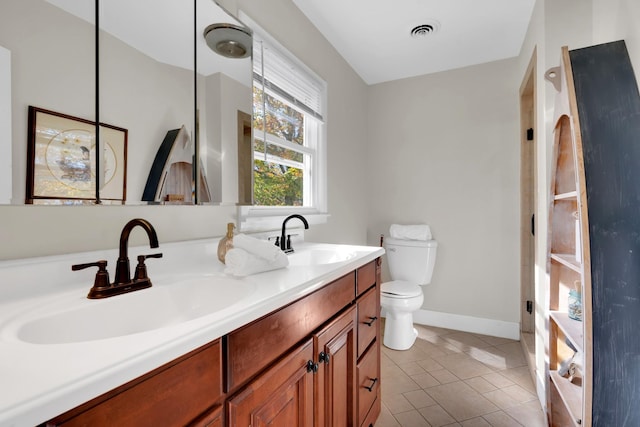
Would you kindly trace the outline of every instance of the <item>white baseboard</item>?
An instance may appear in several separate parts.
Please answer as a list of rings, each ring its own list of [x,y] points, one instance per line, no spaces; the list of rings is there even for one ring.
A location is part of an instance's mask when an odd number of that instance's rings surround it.
[[[446,313],[420,309],[413,313],[413,319],[415,323],[420,324],[456,330],[506,338],[516,340],[520,340],[520,327],[519,323],[513,322],[507,322],[498,320]]]

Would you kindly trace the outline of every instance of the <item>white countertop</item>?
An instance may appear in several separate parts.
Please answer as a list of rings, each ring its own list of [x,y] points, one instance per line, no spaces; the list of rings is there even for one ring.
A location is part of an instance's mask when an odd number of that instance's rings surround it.
[[[111,277],[117,256],[116,250],[0,262],[0,406],[0,426],[22,426],[39,424],[123,384],[312,292],[382,255],[384,250],[378,247],[301,243],[295,246],[299,253],[309,249],[348,251],[354,254],[352,258],[337,263],[314,265],[291,265],[287,268],[240,278],[231,278],[223,273],[224,266],[216,259],[217,239],[164,244],[155,250],[147,247],[130,248],[129,257],[134,271],[136,255],[163,252],[164,258],[147,260],[148,273],[154,284],[152,288],[110,298],[142,298],[145,292],[171,285],[181,275],[206,277],[211,280],[235,280],[252,289],[248,296],[226,308],[191,320],[139,333],[97,340],[56,344],[36,344],[22,341],[16,336],[15,326],[25,314],[62,300],[71,300],[76,305],[94,306],[104,300],[89,300],[85,298],[93,282],[96,268],[73,272],[69,265],[106,259]],[[153,312],[154,306],[142,306],[139,319],[144,320],[146,310]],[[99,331],[100,321],[95,326]]]

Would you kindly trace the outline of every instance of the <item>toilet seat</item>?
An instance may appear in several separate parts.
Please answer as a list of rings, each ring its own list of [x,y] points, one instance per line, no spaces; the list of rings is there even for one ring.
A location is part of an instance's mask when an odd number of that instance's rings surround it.
[[[418,284],[411,282],[396,280],[382,283],[381,288],[381,294],[386,297],[391,298],[403,299],[416,297],[422,295],[422,289]]]

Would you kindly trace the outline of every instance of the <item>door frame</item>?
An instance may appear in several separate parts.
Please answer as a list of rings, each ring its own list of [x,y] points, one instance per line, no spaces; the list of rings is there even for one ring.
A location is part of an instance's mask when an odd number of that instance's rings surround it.
[[[519,92],[520,114],[520,228],[520,258],[521,314],[520,318],[521,326],[521,332],[530,333],[535,333],[535,271],[536,239],[532,231],[537,229],[534,215],[537,211],[538,202],[536,189],[537,177],[537,163],[536,159],[538,135],[539,131],[536,127],[537,119],[537,50],[535,48],[523,78]],[[527,301],[531,301],[531,314],[527,310]]]

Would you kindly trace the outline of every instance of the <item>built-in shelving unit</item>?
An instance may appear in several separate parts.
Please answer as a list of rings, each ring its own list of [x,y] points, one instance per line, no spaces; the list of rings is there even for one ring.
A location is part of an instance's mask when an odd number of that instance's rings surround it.
[[[551,426],[590,426],[590,399],[591,375],[589,341],[590,304],[584,304],[591,298],[588,256],[588,235],[582,147],[574,94],[568,50],[564,47],[559,75],[560,90],[556,102],[554,138],[554,167],[551,179],[551,193],[549,249],[549,372],[548,413]],[[569,294],[571,290],[579,291],[582,297],[582,321],[569,318]],[[572,363],[579,367],[575,376],[568,373],[566,368]]]
[[[561,66],[548,74],[557,90],[554,113],[554,149],[549,218],[548,291],[548,415],[551,426],[609,427],[640,426],[640,371],[638,367],[640,310],[640,190],[640,96],[634,70],[623,40],[569,51],[563,48]],[[569,291],[579,289],[582,295],[582,322],[569,318]],[[567,374],[565,367],[575,353],[580,354],[577,375]]]

